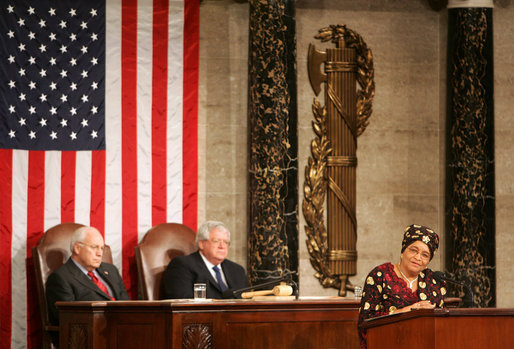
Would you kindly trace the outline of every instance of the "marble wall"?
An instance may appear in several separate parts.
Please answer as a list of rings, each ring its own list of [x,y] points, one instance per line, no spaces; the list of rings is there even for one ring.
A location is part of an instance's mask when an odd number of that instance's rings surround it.
[[[248,34],[248,4],[239,4],[230,0],[222,1],[203,1],[200,7],[200,58],[198,134],[199,170],[198,218],[199,224],[206,220],[219,220],[224,222],[231,231],[230,258],[246,266],[247,188],[247,74]]]
[[[507,8],[495,7],[493,18],[494,25],[495,87],[495,157],[496,211],[496,255],[497,307],[514,307],[514,275],[511,268],[514,262],[514,209],[514,122],[514,44],[514,4],[510,4]]]
[[[309,84],[306,65],[308,44],[313,42],[318,48],[329,47],[314,39],[318,29],[331,24],[345,24],[362,36],[374,54],[376,92],[370,124],[358,140],[357,194],[358,254],[357,275],[350,277],[351,283],[362,284],[367,273],[373,266],[386,261],[396,262],[399,258],[403,228],[412,223],[428,225],[444,236],[445,110],[446,39],[447,11],[433,12],[425,0],[296,0],[297,40],[299,177],[300,206],[303,199],[304,168],[310,153],[309,143],[313,138],[311,105],[315,96]],[[222,220],[231,228],[233,241],[229,254],[232,259],[246,266],[247,186],[247,96],[248,4],[230,0],[204,0],[200,7],[199,168],[199,223],[208,219]],[[494,9],[496,181],[497,306],[514,305],[514,280],[509,267],[514,260],[514,216],[509,211],[514,208],[514,163],[511,156],[514,152],[514,130],[512,121],[514,104],[514,4]],[[304,296],[338,295],[336,289],[322,289],[314,275],[305,243],[304,219],[300,213],[300,293]],[[434,269],[444,269],[443,255],[438,253],[430,265]]]

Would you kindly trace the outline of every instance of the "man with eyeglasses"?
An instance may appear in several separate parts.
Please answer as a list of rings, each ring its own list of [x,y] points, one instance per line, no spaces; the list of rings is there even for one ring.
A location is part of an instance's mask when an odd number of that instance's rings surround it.
[[[48,278],[46,284],[46,296],[50,321],[54,324],[58,324],[59,318],[58,310],[55,306],[55,301],[95,301],[126,300],[130,299],[118,270],[114,265],[102,261],[104,249],[104,239],[100,232],[94,227],[81,227],[75,231],[71,238],[70,247],[72,254],[68,261],[52,273]]]
[[[206,298],[220,299],[223,298],[223,292],[229,289],[235,290],[244,288],[249,286],[249,284],[244,268],[238,264],[227,259],[228,249],[230,242],[230,232],[222,222],[208,221],[199,227],[196,237],[196,242],[199,250],[187,256],[180,256],[172,259],[165,271],[163,277],[163,295],[164,299],[174,299],[193,298],[193,287],[195,283],[206,283]]]

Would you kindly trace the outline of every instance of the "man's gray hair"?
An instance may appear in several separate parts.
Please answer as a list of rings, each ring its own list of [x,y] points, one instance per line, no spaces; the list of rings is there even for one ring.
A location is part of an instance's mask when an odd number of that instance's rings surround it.
[[[70,249],[73,254],[74,244],[79,243],[83,242],[86,235],[86,232],[91,229],[97,229],[89,226],[84,226],[75,230],[71,238],[70,245]]]
[[[226,226],[222,222],[216,221],[208,221],[204,223],[198,228],[198,231],[196,237],[196,244],[200,241],[209,240],[210,238],[210,232],[214,229],[218,229],[222,231],[224,231],[228,233],[228,239],[230,242],[230,232]]]

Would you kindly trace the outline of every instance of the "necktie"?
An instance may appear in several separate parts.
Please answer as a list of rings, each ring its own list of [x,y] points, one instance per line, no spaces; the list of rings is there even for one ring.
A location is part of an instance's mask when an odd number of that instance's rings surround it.
[[[108,295],[111,300],[115,300],[109,293],[106,286],[105,285],[102,281],[98,279],[92,271],[88,271],[88,276],[90,276],[93,282],[107,295]]]
[[[220,269],[217,267],[219,266],[214,266],[213,269],[215,272],[217,281],[222,291],[223,291],[227,290],[227,286],[225,284],[222,279]]]

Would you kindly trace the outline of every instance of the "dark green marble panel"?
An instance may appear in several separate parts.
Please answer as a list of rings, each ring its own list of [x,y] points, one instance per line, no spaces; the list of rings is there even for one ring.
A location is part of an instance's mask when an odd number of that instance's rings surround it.
[[[297,148],[297,112],[296,57],[294,0],[250,0],[249,36],[248,97],[248,195],[249,224],[248,229],[248,271],[250,279],[253,284],[265,281],[268,277],[288,271],[298,272],[298,171]]]
[[[494,122],[492,9],[480,8],[449,9],[448,32],[448,85],[447,139],[446,228],[446,267],[457,280],[472,284],[475,295],[475,305],[483,307],[495,306],[495,194],[494,171]],[[458,295],[465,296],[462,288]]]

